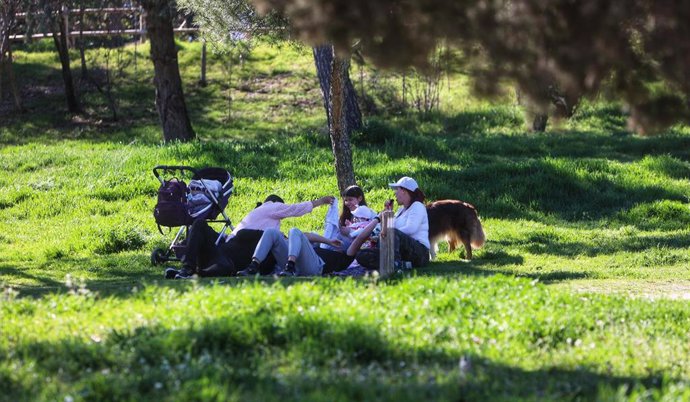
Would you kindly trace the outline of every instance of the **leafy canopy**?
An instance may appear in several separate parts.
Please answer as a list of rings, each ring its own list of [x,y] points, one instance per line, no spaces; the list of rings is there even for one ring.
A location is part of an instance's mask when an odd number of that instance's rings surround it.
[[[536,101],[546,99],[543,95],[549,86],[557,86],[562,93],[579,95],[598,95],[604,83],[610,82],[615,92],[630,104],[633,128],[645,131],[681,121],[690,121],[688,98],[690,91],[690,25],[690,2],[643,0],[618,1],[608,0],[379,0],[252,0],[260,12],[277,12],[289,18],[292,30],[299,38],[312,44],[333,43],[340,52],[348,52],[353,43],[360,43],[362,52],[378,65],[388,67],[425,66],[436,44],[443,40],[461,49],[467,58],[477,92],[486,95],[497,93],[502,77],[514,80],[526,95]]]

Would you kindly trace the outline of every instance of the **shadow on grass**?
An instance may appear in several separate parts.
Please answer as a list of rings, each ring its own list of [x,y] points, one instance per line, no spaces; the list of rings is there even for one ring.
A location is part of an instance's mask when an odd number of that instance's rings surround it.
[[[26,270],[18,269],[4,262],[0,262],[0,278],[18,278],[23,281],[27,279],[39,284],[38,287],[44,289],[56,289],[65,284],[48,277],[26,273]],[[26,289],[23,286],[22,289]]]
[[[489,259],[479,258],[469,261],[443,262],[437,262],[427,267],[421,268],[415,271],[417,276],[451,276],[455,277],[462,276],[471,276],[486,277],[500,274],[510,277],[521,277],[533,279],[537,279],[543,283],[551,283],[586,278],[588,274],[578,271],[552,271],[544,273],[519,273],[517,276],[515,271],[507,269],[503,269],[497,268],[503,265],[519,265],[523,263],[523,258],[518,256],[511,256],[502,252],[498,252],[494,258]]]
[[[152,324],[125,330],[114,330],[102,336],[71,336],[53,341],[23,341],[11,352],[0,349],[0,354],[22,366],[30,363],[32,375],[13,375],[0,371],[0,391],[10,400],[32,400],[39,396],[57,399],[45,385],[59,380],[61,392],[75,392],[94,400],[178,399],[225,399],[232,394],[242,400],[333,400],[333,395],[338,395],[340,400],[388,400],[393,401],[454,400],[458,401],[534,399],[543,400],[596,400],[602,391],[636,387],[660,388],[663,381],[675,381],[656,372],[643,376],[617,376],[582,366],[573,370],[547,366],[536,370],[507,365],[475,354],[467,350],[447,351],[434,347],[405,346],[388,338],[377,325],[353,321],[292,315],[286,316],[277,326],[270,308],[196,322],[188,327],[169,328]],[[459,364],[461,358],[467,363]]]
[[[371,148],[379,152],[383,149],[392,160],[409,157],[422,158],[435,162],[431,166],[413,171],[403,166],[390,172],[391,178],[408,175],[414,176],[430,199],[460,199],[473,203],[483,215],[520,219],[580,221],[616,217],[634,206],[666,200],[683,203],[687,201],[686,189],[666,185],[649,180],[636,181],[628,179],[634,170],[626,164],[635,163],[650,155],[659,155],[660,159],[645,161],[645,167],[671,179],[685,178],[690,175],[686,161],[690,160],[690,138],[686,135],[670,135],[652,138],[635,136],[628,133],[609,134],[590,131],[564,131],[536,134],[521,133],[511,134],[491,134],[486,130],[512,124],[504,122],[510,115],[488,112],[463,112],[456,116],[438,119],[451,131],[433,134],[408,133],[407,122],[386,123],[378,120],[369,133],[362,134],[364,146],[368,142],[376,144]],[[690,226],[690,218],[679,215],[678,228]],[[481,131],[472,133],[473,127],[482,127]],[[448,169],[447,165],[458,166],[457,170]],[[375,142],[385,142],[384,148]]]
[[[608,238],[596,239],[591,242],[582,242],[565,240],[536,233],[529,236],[524,240],[517,241],[503,240],[496,242],[505,246],[513,246],[524,247],[530,254],[544,254],[562,256],[570,256],[583,255],[591,257],[602,255],[609,255],[621,252],[631,252],[644,253],[660,249],[668,250],[679,249],[686,249],[690,247],[690,234],[679,234],[675,233],[667,235],[628,237],[621,239],[614,239]]]
[[[461,171],[454,171],[435,169],[425,169],[415,172],[419,183],[430,183],[427,187],[431,199],[462,199],[476,205],[482,213],[505,218],[534,220],[559,219],[570,221],[610,218],[636,205],[661,200],[686,201],[686,195],[682,189],[671,190],[655,184],[622,183],[597,173],[597,162],[572,163],[560,167],[550,160],[541,159],[518,162],[494,162]],[[592,171],[584,175],[574,170],[583,168]],[[690,224],[690,222],[680,222],[679,225]]]

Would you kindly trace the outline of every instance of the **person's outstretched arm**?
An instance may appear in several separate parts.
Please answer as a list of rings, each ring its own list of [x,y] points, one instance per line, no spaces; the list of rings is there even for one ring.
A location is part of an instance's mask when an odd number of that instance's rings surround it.
[[[382,219],[378,216],[371,220],[371,221],[367,226],[363,228],[362,232],[356,237],[348,248],[346,252],[347,256],[354,256],[359,250],[362,245],[369,237],[379,223],[380,219]]]
[[[334,247],[338,248],[342,247],[342,241],[338,239],[330,239],[315,233],[310,232],[308,233],[304,233],[305,237],[312,243],[323,243],[328,244]]]
[[[270,216],[275,219],[281,219],[291,217],[297,217],[302,216],[312,211],[313,208],[326,204],[332,203],[336,198],[332,196],[325,196],[311,201],[306,201],[294,204],[272,203],[270,207]]]
[[[335,197],[331,196],[324,196],[312,201],[311,201],[313,209],[319,206],[327,204],[331,204],[335,201]]]

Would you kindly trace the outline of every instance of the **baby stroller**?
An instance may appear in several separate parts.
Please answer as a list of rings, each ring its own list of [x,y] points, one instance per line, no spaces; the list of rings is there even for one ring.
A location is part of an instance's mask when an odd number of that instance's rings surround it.
[[[230,220],[224,210],[234,189],[233,178],[227,170],[217,167],[209,167],[198,170],[188,166],[172,166],[160,165],[153,168],[153,173],[160,183],[157,205],[154,209],[154,217],[162,234],[161,226],[170,227],[180,227],[170,245],[167,249],[159,248],[154,249],[151,254],[151,264],[156,265],[171,261],[180,261],[185,254],[186,248],[185,242],[190,227],[195,220],[204,219],[208,222],[224,222],[223,227],[215,244],[221,240],[228,228],[234,229]],[[192,175],[188,185],[177,177],[188,177]],[[218,215],[222,215],[222,219],[217,219]]]

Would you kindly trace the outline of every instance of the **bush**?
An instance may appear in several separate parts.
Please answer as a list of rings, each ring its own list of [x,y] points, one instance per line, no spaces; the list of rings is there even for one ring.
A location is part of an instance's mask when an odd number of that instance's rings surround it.
[[[99,239],[96,243],[94,250],[97,254],[110,254],[124,251],[141,249],[145,245],[147,244],[147,234],[140,229],[135,227],[130,227],[118,226],[98,235]]]

